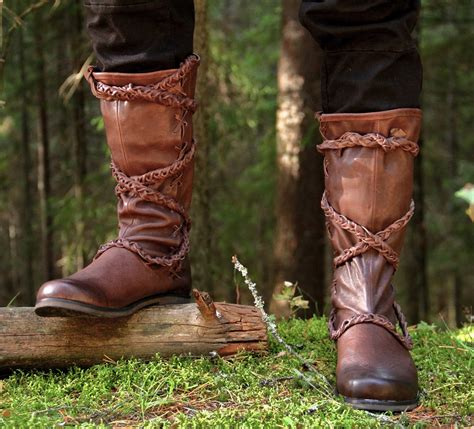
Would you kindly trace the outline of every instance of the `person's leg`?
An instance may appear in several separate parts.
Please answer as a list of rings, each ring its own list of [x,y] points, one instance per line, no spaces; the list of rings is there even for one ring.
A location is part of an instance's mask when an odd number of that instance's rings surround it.
[[[64,316],[77,313],[83,313],[104,317],[118,317],[128,315],[147,305],[187,302],[191,291],[191,275],[188,260],[190,219],[188,215],[191,201],[195,145],[192,136],[192,115],[196,107],[194,92],[199,58],[191,54],[192,50],[193,5],[191,0],[142,1],[122,0],[87,0],[88,26],[99,63],[99,71],[92,66],[88,71],[86,77],[95,96],[100,99],[108,143],[112,158],[112,172],[117,182],[119,231],[118,238],[102,246],[91,264],[68,278],[50,281],[42,286],[37,295],[36,313],[42,316]]]
[[[193,0],[85,0],[86,22],[87,29],[97,60],[97,66],[100,71],[109,72],[117,72],[140,73],[159,70],[173,69],[179,67],[180,63],[193,52],[194,10]]]
[[[392,277],[398,265],[405,229],[414,209],[411,199],[413,182],[413,160],[417,153],[421,119],[419,107],[422,75],[420,61],[411,33],[419,11],[419,0],[319,0],[302,2],[301,20],[324,50],[322,77],[323,113],[320,117],[320,126],[324,141],[318,148],[324,155],[326,190],[321,204],[328,221],[330,237],[335,251],[332,297],[333,308],[329,325],[331,337],[337,341],[338,358],[337,371],[337,389],[349,403],[358,408],[377,410],[404,410],[416,407],[418,388],[416,369],[410,356],[411,340],[406,330],[406,322],[394,299]],[[397,322],[402,327],[401,336],[397,331]]]
[[[420,6],[420,0],[316,0],[303,0],[300,9],[300,18],[302,23],[321,46],[324,54],[322,70],[322,107],[324,113],[348,112],[353,113],[380,111],[398,108],[419,108],[422,79],[422,70],[421,61],[414,41],[411,34],[416,24]]]

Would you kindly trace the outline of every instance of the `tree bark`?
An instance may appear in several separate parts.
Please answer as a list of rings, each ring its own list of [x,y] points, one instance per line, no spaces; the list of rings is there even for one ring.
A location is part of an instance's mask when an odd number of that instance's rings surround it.
[[[222,356],[232,355],[241,350],[264,352],[267,347],[267,339],[266,326],[261,317],[261,312],[256,307],[221,303],[213,303],[208,294],[195,291],[196,304],[174,305],[147,308],[129,317],[114,319],[80,317],[60,318],[43,318],[36,316],[32,308],[0,308],[0,369],[21,368],[42,368],[65,367],[73,365],[88,366],[122,358],[134,358],[152,359],[157,353],[165,357],[177,354],[206,355],[215,352]]]
[[[28,0],[26,8],[20,11],[15,11],[15,8],[11,8],[14,13],[18,12],[12,24],[4,30],[2,26],[3,22],[3,0],[0,0],[0,28],[1,32],[0,49],[0,97],[3,96],[4,84],[4,76],[7,56],[8,54],[14,32],[20,27],[22,21],[25,20],[28,15],[50,2],[50,0],[40,0],[33,4]],[[0,98],[0,107],[3,102]],[[15,5],[18,6],[18,0]]]
[[[209,118],[208,101],[210,97],[208,72],[209,68],[208,29],[207,15],[208,11],[208,0],[195,0],[196,27],[194,43],[195,51],[201,56],[201,62],[198,74],[196,99],[200,102],[200,106],[195,116],[194,125],[194,133],[197,143],[196,168],[191,217],[193,221],[191,258],[193,270],[193,282],[199,288],[206,286],[209,292],[213,293],[213,286],[212,263],[211,258],[213,254],[212,247],[211,212],[210,172],[211,168],[210,161],[210,149],[208,131]]]
[[[25,56],[24,30],[21,28],[19,32],[19,71],[22,88],[21,93],[21,144],[22,176],[21,180],[22,186],[21,219],[22,253],[22,257],[24,264],[23,282],[25,289],[25,301],[29,306],[34,303],[35,288],[33,276],[33,245],[32,210],[35,204],[32,195],[32,187],[31,174],[32,168],[30,144],[30,116],[28,106],[28,98]]]
[[[19,260],[18,253],[19,255],[18,247],[19,247],[16,221],[15,210],[14,205],[12,205],[9,211],[9,221],[8,226],[9,244],[10,266],[10,276],[12,288],[16,292],[21,290],[21,277],[18,269],[18,265],[14,262]]]
[[[324,181],[321,157],[317,154],[315,146],[318,142],[314,112],[320,109],[320,78],[321,50],[298,21],[298,11],[300,0],[284,0],[282,12],[282,33],[281,52],[278,70],[278,85],[279,91],[277,121],[277,164],[278,168],[276,212],[277,220],[274,249],[275,292],[280,292],[284,281],[297,282],[304,295],[310,302],[309,314],[321,313],[324,304],[325,288],[325,227],[323,215],[319,203],[323,191]],[[286,304],[273,299],[269,309],[279,317],[288,316],[288,308]]]
[[[445,108],[447,121],[446,132],[446,141],[448,152],[448,160],[449,176],[453,181],[453,185],[459,176],[459,140],[458,123],[459,119],[457,93],[457,86],[456,60],[453,53],[449,52],[446,59],[446,64],[452,71],[448,74],[448,78],[446,84],[446,103]],[[449,315],[450,322],[451,326],[461,326],[463,317],[462,310],[462,280],[457,265],[452,265],[451,272],[453,283],[452,290],[449,297],[450,305],[453,309],[453,314]],[[456,228],[455,224],[458,214],[456,206],[451,195],[449,195],[450,199],[449,208],[451,222],[449,234],[455,234]],[[455,19],[450,11],[447,18],[451,21]],[[449,187],[449,194],[454,193],[455,188]]]
[[[48,105],[46,74],[46,65],[44,49],[43,30],[43,21],[41,12],[37,12],[35,16],[35,44],[37,59],[37,79],[36,83],[38,110],[38,189],[40,208],[41,242],[42,254],[43,279],[48,280],[54,277],[53,244],[52,213],[51,214],[50,203],[51,192],[50,185],[49,128]]]
[[[85,238],[84,235],[86,226],[84,217],[85,215],[85,181],[87,173],[87,133],[86,122],[84,85],[79,85],[72,100],[73,104],[74,132],[74,158],[75,162],[74,177],[74,192],[78,207],[76,222],[76,248],[75,267],[77,271],[84,267],[86,260]],[[75,5],[73,20],[75,25],[71,27],[75,29],[70,36],[72,39],[74,70],[80,70],[82,64],[82,60],[80,55],[82,40],[81,36],[83,27],[82,5]]]

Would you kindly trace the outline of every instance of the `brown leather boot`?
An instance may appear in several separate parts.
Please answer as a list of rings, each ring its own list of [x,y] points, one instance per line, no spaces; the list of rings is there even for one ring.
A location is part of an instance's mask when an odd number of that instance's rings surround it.
[[[412,199],[413,175],[413,161],[419,150],[417,143],[421,121],[421,111],[417,109],[398,109],[382,112],[354,114],[324,114],[320,116],[321,132],[325,140],[318,148],[325,156],[325,176],[326,190],[321,204],[326,216],[329,235],[335,252],[332,297],[333,308],[329,322],[330,337],[337,342],[338,359],[337,366],[337,391],[353,406],[360,409],[401,411],[414,408],[417,404],[418,386],[416,369],[409,352],[412,346],[404,317],[394,299],[394,291],[391,281],[398,264],[406,225],[413,214],[414,206]],[[401,329],[401,335],[396,328],[397,321]]]
[[[193,98],[199,57],[192,55],[178,69],[139,74],[95,72],[91,69],[86,75],[94,95],[101,100],[101,108],[112,158],[112,171],[117,183],[119,234],[118,238],[102,246],[91,264],[69,277],[44,283],[37,294],[36,313],[41,316],[64,316],[80,313],[103,317],[116,317],[128,315],[143,307],[153,304],[181,303],[189,300],[191,288],[191,275],[188,260],[190,220],[188,214],[191,201],[195,145],[192,136],[192,114],[197,106]]]

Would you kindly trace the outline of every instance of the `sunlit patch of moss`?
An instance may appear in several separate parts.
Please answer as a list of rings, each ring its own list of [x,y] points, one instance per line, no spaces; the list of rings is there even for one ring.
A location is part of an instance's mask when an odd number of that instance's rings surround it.
[[[474,345],[474,325],[468,325],[458,330],[455,336],[455,338],[466,343],[470,343],[470,344]]]

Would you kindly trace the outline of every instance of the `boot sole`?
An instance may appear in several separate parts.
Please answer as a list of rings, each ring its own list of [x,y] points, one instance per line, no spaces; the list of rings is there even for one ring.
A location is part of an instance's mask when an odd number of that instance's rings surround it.
[[[367,399],[362,399],[354,398],[343,396],[346,403],[352,407],[356,409],[364,410],[369,411],[386,411],[399,412],[410,411],[418,406],[418,398],[414,400],[400,401],[383,400]]]
[[[129,316],[141,309],[153,305],[162,305],[183,304],[192,303],[193,301],[190,297],[186,297],[174,295],[156,295],[138,301],[122,308],[111,308],[96,306],[75,301],[57,298],[47,298],[38,302],[35,307],[35,313],[41,317],[75,317],[84,315],[103,318],[116,318]]]

